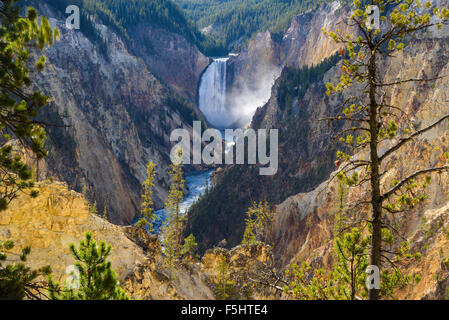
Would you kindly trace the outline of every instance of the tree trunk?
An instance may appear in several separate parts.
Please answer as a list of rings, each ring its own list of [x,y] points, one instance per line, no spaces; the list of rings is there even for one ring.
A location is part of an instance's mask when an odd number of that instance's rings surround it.
[[[39,161],[40,163],[39,159],[36,159],[36,182],[39,182]]]
[[[371,139],[370,143],[371,177],[371,184],[372,226],[372,235],[370,260],[370,264],[381,269],[381,244],[382,240],[381,233],[382,202],[380,190],[380,162],[377,150],[378,144],[378,133],[379,131],[377,117],[378,119],[378,107],[376,99],[376,57],[375,52],[370,56],[369,73],[369,78],[370,90],[369,94],[370,112],[370,129]],[[380,297],[378,289],[373,288],[369,290],[369,300],[378,300]]]

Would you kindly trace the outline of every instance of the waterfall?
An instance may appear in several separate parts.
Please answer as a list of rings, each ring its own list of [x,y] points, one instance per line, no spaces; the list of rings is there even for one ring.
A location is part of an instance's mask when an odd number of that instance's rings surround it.
[[[230,126],[235,121],[227,108],[226,101],[226,70],[228,58],[219,58],[213,60],[203,75],[201,79],[199,91],[199,108],[212,126],[219,128],[225,128]]]

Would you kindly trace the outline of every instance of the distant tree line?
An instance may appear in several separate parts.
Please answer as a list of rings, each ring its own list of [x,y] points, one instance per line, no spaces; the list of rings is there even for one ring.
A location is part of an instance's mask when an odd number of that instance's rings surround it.
[[[144,22],[156,27],[162,28],[182,36],[191,43],[197,45],[206,55],[219,55],[224,54],[224,48],[220,46],[218,42],[211,38],[205,36],[198,31],[195,26],[187,20],[179,6],[169,0],[71,0],[47,0],[47,2],[60,11],[65,12],[66,7],[70,5],[78,5],[81,9],[81,31],[90,39],[94,41],[104,48],[102,37],[96,29],[92,22],[94,18],[98,18],[103,23],[120,35],[132,49],[133,45],[129,32],[137,23]]]
[[[269,30],[277,34],[284,33],[289,26],[293,17],[308,10],[313,9],[326,2],[332,2],[329,0],[248,0],[244,1],[238,0],[173,0],[181,6],[187,16],[191,21],[195,22],[199,30],[212,25],[213,29],[210,35],[214,37],[215,44],[219,46],[223,46],[229,50],[237,50],[241,47],[258,32],[262,32]]]

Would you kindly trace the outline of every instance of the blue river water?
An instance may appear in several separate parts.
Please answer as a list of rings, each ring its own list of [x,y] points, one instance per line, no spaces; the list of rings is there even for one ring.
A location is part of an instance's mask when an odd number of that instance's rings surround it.
[[[207,184],[211,185],[210,183],[210,179],[214,171],[215,170],[207,170],[209,171],[196,172],[186,175],[185,179],[188,187],[189,193],[185,197],[181,204],[180,209],[181,213],[184,214],[187,212],[194,202],[198,200],[201,195],[204,195],[206,188]],[[158,232],[165,221],[167,217],[166,211],[163,208],[155,212],[158,218],[154,224],[154,229],[157,234]],[[133,222],[136,223],[138,219]]]

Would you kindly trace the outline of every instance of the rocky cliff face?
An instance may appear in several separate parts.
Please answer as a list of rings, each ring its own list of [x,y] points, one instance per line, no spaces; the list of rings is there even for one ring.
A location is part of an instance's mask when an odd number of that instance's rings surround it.
[[[33,269],[49,265],[52,269],[52,278],[63,283],[67,276],[66,269],[75,263],[68,246],[73,243],[77,246],[87,231],[91,232],[96,241],[103,240],[112,246],[112,251],[108,260],[117,274],[121,286],[132,299],[171,300],[175,299],[206,300],[215,299],[215,290],[220,278],[219,264],[224,256],[227,262],[226,277],[235,283],[236,291],[240,298],[263,298],[271,295],[270,290],[255,291],[250,289],[248,277],[262,271],[268,272],[266,265],[270,258],[270,249],[264,245],[252,246],[241,246],[229,251],[222,249],[211,250],[201,259],[180,264],[175,272],[168,270],[164,263],[164,258],[159,240],[141,229],[114,225],[99,216],[89,212],[89,204],[83,195],[68,189],[65,183],[44,181],[38,184],[39,197],[33,199],[24,193],[12,202],[8,209],[0,214],[0,241],[12,240],[15,244],[14,252],[19,253],[25,246],[30,246],[32,250],[25,264]]]
[[[161,265],[161,255],[159,241],[155,238],[151,238],[147,233],[138,231],[131,227],[122,227],[114,225],[96,215],[90,214],[88,208],[88,203],[82,195],[73,191],[69,191],[66,184],[61,183],[50,183],[46,182],[39,185],[39,198],[31,199],[24,194],[15,200],[8,209],[0,215],[0,241],[13,240],[17,246],[13,249],[19,251],[26,246],[31,246],[32,250],[26,265],[35,268],[51,265],[53,278],[58,281],[64,281],[66,277],[66,268],[75,263],[69,251],[69,244],[73,243],[77,245],[87,231],[92,232],[94,238],[98,241],[103,240],[112,245],[113,249],[109,260],[117,274],[121,285],[133,299],[213,299],[214,295],[202,279],[198,271],[191,271],[181,270],[176,280],[170,280],[168,271]]]
[[[340,47],[322,33],[321,29],[331,27],[335,21],[339,21],[348,17],[349,8],[342,6],[338,0],[330,4],[324,4],[316,9],[294,17],[289,28],[281,39],[268,31],[257,35],[239,55],[231,58],[228,64],[228,100],[229,108],[240,110],[253,110],[264,105],[269,100],[271,91],[275,81],[281,74],[282,69],[286,66],[297,68],[306,65],[315,65],[336,52]],[[340,27],[343,33],[350,28],[342,23]]]
[[[335,1],[329,4],[324,4],[317,9],[297,16],[293,18],[291,25],[284,35],[282,39],[280,50],[280,55],[284,65],[298,67],[305,65],[316,65],[324,59],[330,56],[338,50],[339,46],[332,40],[323,34],[322,29],[335,29],[335,24],[340,22],[338,26],[344,35],[351,28],[343,22],[350,16],[350,8],[342,5],[340,1]]]
[[[305,65],[311,66],[318,64],[338,51],[340,46],[323,34],[322,29],[335,30],[337,22],[342,34],[355,31],[347,21],[352,9],[341,1],[335,1],[322,5],[315,9],[296,16],[292,20],[291,25],[281,38],[268,31],[257,35],[239,55],[231,58],[228,64],[228,83],[229,99],[232,108],[242,108],[250,104],[252,108],[261,107],[268,99],[275,79],[279,77],[284,66],[299,68]],[[433,28],[431,32],[433,37],[446,37],[448,30],[448,26],[440,30]],[[434,3],[440,6],[447,5],[447,0],[439,0]]]
[[[169,32],[163,29],[153,27],[145,23],[141,23],[131,32],[136,44],[136,51],[139,56],[142,57],[152,73],[156,74],[160,79],[179,94],[189,99],[194,103],[196,103],[198,87],[201,75],[209,63],[209,58],[205,57],[197,48],[180,35]]]
[[[69,190],[66,184],[46,181],[38,184],[39,197],[33,199],[22,193],[0,216],[0,241],[11,240],[16,244],[14,249],[18,254],[24,246],[31,246],[32,250],[26,264],[34,269],[50,265],[53,271],[52,278],[64,282],[67,276],[66,271],[74,262],[67,246],[72,243],[77,244],[89,230],[97,241],[103,240],[112,245],[113,249],[109,260],[117,274],[121,285],[132,299],[215,299],[215,291],[221,277],[219,264],[225,259],[227,265],[226,278],[233,283],[232,293],[241,299],[283,299],[288,298],[272,288],[259,284],[261,278],[269,281],[273,267],[280,271],[292,262],[313,261],[315,266],[327,266],[331,260],[332,233],[334,220],[332,215],[336,210],[336,184],[332,183],[326,189],[324,184],[312,192],[292,196],[277,207],[277,216],[273,226],[275,260],[271,255],[271,248],[263,245],[249,246],[239,246],[229,250],[218,248],[208,251],[199,262],[190,262],[180,266],[175,276],[164,266],[160,243],[157,238],[133,227],[122,227],[112,224],[100,217],[89,212],[89,204],[83,195]],[[447,200],[449,193],[448,185],[444,183],[449,177],[448,173],[434,178],[429,191],[431,195],[425,205],[409,213],[402,230],[413,245],[411,250],[423,253],[423,261],[416,265],[404,265],[405,271],[418,273],[423,277],[419,284],[399,291],[399,297],[410,299],[446,299],[446,288],[449,284],[449,271],[444,261],[449,255],[448,247],[449,211]],[[435,152],[436,146],[448,146],[449,136],[440,129],[423,145],[417,144],[405,150],[403,154],[421,159]],[[362,191],[354,189],[347,197],[352,201],[358,200]],[[413,170],[417,163],[411,163],[404,170]]]
[[[101,212],[106,208],[111,221],[120,224],[131,223],[136,216],[140,202],[140,184],[145,178],[146,163],[151,160],[156,163],[159,174],[155,189],[156,204],[161,205],[165,197],[168,184],[166,170],[169,163],[170,142],[169,135],[173,129],[183,127],[190,128],[193,119],[201,118],[196,112],[195,106],[186,102],[156,78],[143,59],[130,53],[122,40],[111,30],[97,21],[96,27],[100,30],[104,41],[103,46],[83,34],[82,30],[68,30],[65,25],[65,16],[41,2],[37,7],[40,13],[51,18],[51,24],[61,30],[61,40],[45,52],[48,62],[46,69],[36,80],[36,86],[52,96],[52,102],[41,117],[58,126],[48,127],[50,155],[46,160],[48,172],[40,172],[40,178],[54,176],[69,183],[70,187],[80,191],[85,187],[89,199],[96,202]],[[164,41],[180,50],[187,42],[169,33]],[[164,42],[163,34],[160,30],[154,41]],[[187,47],[188,54],[199,54],[191,47]],[[196,73],[202,68],[197,64]]]
[[[40,168],[53,168],[41,176],[56,174],[78,189],[87,185],[95,198],[105,200],[97,195],[109,194],[112,199],[110,214],[118,222],[129,221],[134,215],[138,198],[138,184],[143,178],[145,162],[150,158],[163,168],[167,162],[169,128],[186,125],[188,116],[170,107],[177,102],[168,98],[170,91],[150,74],[144,61],[128,53],[122,42],[109,30],[100,24],[108,44],[106,56],[97,52],[89,39],[76,32],[65,30],[60,20],[51,20],[61,28],[63,40],[48,52],[50,63],[44,75],[38,82],[49,88],[54,97],[53,110],[47,115],[71,127],[50,129],[53,155]],[[244,223],[244,213],[251,200],[266,199],[275,204],[278,213],[273,228],[276,266],[281,270],[291,263],[306,260],[325,266],[330,264],[337,185],[326,181],[334,168],[329,145],[330,128],[315,119],[335,114],[346,95],[326,97],[324,84],[328,81],[335,82],[339,75],[338,65],[325,72],[324,76],[310,85],[302,96],[294,98],[287,110],[281,96],[285,69],[270,91],[271,98],[256,114],[251,125],[255,128],[280,128],[280,166],[277,176],[259,177],[257,166],[228,168],[220,172],[216,185],[189,216],[188,233],[193,232],[204,251],[225,238],[231,246],[241,241]],[[87,205],[81,196],[60,185],[43,185],[38,202],[33,204],[25,197],[19,198],[6,213],[0,215],[0,239],[12,239],[19,244],[18,248],[29,245],[36,249],[30,260],[33,265],[55,264],[57,272],[62,275],[70,257],[65,250],[70,242],[77,242],[87,230],[94,231],[94,236],[112,243],[118,252],[111,259],[127,291],[135,298],[212,298],[217,276],[217,263],[224,254],[234,270],[241,270],[254,256],[265,263],[267,256],[264,248],[252,249],[238,247],[230,251],[207,252],[201,264],[196,264],[188,271],[182,271],[178,280],[172,283],[160,263],[160,246],[157,241],[131,229],[114,226],[96,216],[87,214]],[[420,274],[423,279],[418,285],[402,290],[399,296],[415,299],[445,298],[449,279],[448,267],[443,261],[448,255],[448,173],[433,177],[428,193],[429,198],[424,205],[407,213],[400,231],[413,243],[412,252],[422,252],[424,259],[417,265],[404,265],[404,270]],[[316,11],[297,17],[282,41],[276,40],[268,33],[262,34],[237,58],[229,64],[234,70],[232,81],[238,89],[259,78],[257,68],[270,72],[272,65],[278,71],[285,65],[315,64],[338,49],[319,36],[320,24],[332,21],[324,12]],[[385,81],[421,76],[433,78],[449,74],[449,41],[445,30],[425,35],[407,44],[404,53],[385,63],[382,75]],[[447,111],[449,81],[444,77],[431,84],[395,86],[387,94],[393,104],[404,106],[423,126],[432,122]],[[449,149],[449,136],[443,124],[406,147],[390,162],[383,183],[389,185],[393,176],[403,177],[418,168],[442,164],[442,153]],[[363,196],[364,189],[352,189],[347,201],[352,204]],[[157,202],[163,197],[166,181],[160,180],[156,190]],[[332,5],[335,15],[345,9]],[[237,271],[233,279],[242,279]],[[317,46],[312,50],[314,41],[324,48]],[[318,29],[302,28],[308,25]]]

